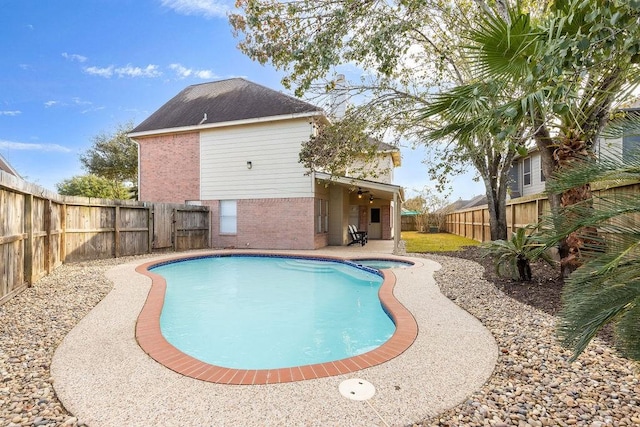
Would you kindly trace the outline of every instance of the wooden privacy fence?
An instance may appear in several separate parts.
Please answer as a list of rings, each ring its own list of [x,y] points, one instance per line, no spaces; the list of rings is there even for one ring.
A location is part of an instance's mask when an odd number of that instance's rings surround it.
[[[210,232],[209,209],[203,206],[152,203],[127,200],[109,200],[62,196],[0,171],[0,305],[65,262],[90,260],[150,253],[154,250],[183,250],[208,248]]]
[[[482,242],[491,240],[488,207],[486,205],[453,212],[446,215],[445,227],[447,232],[476,240]],[[535,195],[528,197],[523,197],[507,202],[507,232],[510,233],[528,225],[537,223],[541,217],[550,213],[550,204],[545,195]],[[614,187],[593,190],[594,195],[611,196],[617,193],[631,193],[640,195],[640,183],[632,183]]]

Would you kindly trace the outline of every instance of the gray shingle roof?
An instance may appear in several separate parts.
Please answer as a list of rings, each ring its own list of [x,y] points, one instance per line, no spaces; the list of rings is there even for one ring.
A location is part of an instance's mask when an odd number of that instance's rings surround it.
[[[132,130],[133,133],[209,124],[282,115],[310,113],[322,113],[321,108],[266,87],[240,78],[231,79],[195,85],[187,87]]]
[[[17,171],[10,165],[8,161],[4,159],[4,158],[0,153],[0,170],[2,170],[19,178],[21,178]]]

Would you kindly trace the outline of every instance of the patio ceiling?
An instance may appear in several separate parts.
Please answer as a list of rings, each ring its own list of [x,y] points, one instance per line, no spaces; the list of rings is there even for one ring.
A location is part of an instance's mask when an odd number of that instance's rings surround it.
[[[347,177],[332,176],[329,174],[321,172],[315,172],[315,178],[322,181],[327,181],[350,189],[356,192],[359,188],[365,191],[369,191],[375,198],[394,201],[394,195],[397,195],[400,201],[404,201],[404,192],[402,187],[395,185],[382,183],[373,181]]]

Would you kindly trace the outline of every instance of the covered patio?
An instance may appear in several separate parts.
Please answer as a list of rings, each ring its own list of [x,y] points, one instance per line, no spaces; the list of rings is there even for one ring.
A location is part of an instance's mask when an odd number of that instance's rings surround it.
[[[333,246],[342,246],[347,244],[351,241],[347,231],[348,224],[354,224],[358,230],[367,232],[369,241],[384,240],[393,242],[392,253],[398,253],[400,244],[401,216],[401,208],[404,195],[402,187],[373,181],[346,177],[338,177],[315,171],[316,184],[322,186],[328,194],[329,205],[328,228],[328,245]]]

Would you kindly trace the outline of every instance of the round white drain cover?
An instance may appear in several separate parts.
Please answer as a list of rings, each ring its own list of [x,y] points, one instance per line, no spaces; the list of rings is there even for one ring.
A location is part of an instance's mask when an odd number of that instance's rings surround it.
[[[347,398],[354,400],[361,401],[370,399],[375,393],[375,387],[369,382],[365,380],[359,379],[349,379],[342,382],[339,386],[339,390],[342,395]]]

